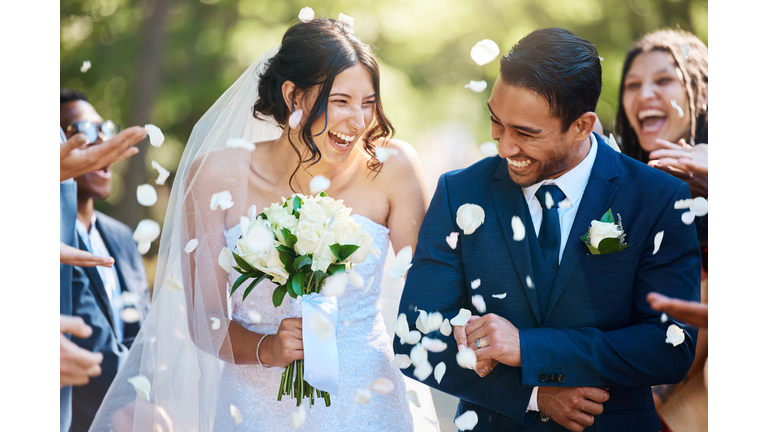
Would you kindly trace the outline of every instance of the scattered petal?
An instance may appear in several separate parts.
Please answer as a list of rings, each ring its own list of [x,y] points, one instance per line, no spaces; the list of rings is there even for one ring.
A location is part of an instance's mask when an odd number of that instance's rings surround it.
[[[445,373],[446,369],[446,365],[444,362],[440,362],[434,369],[434,375],[436,380],[439,385]]]
[[[401,369],[405,369],[411,366],[412,362],[409,356],[404,354],[397,354],[391,363],[391,366]]]
[[[308,7],[305,7],[300,10],[298,17],[303,23],[307,23],[313,20],[314,18],[314,12],[312,8]]]
[[[446,237],[446,241],[451,249],[455,249],[457,245],[459,232],[453,232],[448,236]]]
[[[242,138],[231,138],[226,141],[225,146],[231,148],[244,149],[248,151],[252,151],[255,150],[255,144]]]
[[[423,310],[419,310],[419,315],[416,320],[415,325],[418,330],[425,334],[429,333],[429,330],[427,324],[428,316],[427,312]]]
[[[507,294],[508,293],[505,293],[501,294],[494,294],[491,296],[498,299],[502,299],[506,298]]]
[[[662,313],[660,319],[662,323],[666,323],[668,321],[668,317],[666,313]]]
[[[217,330],[219,329],[221,325],[220,323],[220,319],[215,317],[211,317],[210,319],[212,322],[211,326],[212,330]]]
[[[678,112],[679,117],[682,118],[684,117],[684,113],[683,109],[679,106],[677,104],[674,98],[671,100],[671,104]]]
[[[552,196],[550,192],[547,191],[545,194],[545,205],[547,209],[551,209],[554,205],[555,204]]]
[[[141,298],[137,293],[129,291],[124,291],[121,295],[121,300],[124,306],[133,306],[139,303]]]
[[[367,388],[371,391],[380,394],[387,394],[391,392],[395,389],[395,385],[390,379],[386,378],[378,378],[371,383]]]
[[[475,204],[466,203],[459,207],[457,211],[457,217],[456,222],[460,229],[462,229],[465,235],[471,235],[484,223],[485,213],[483,208]]]
[[[303,110],[301,109],[300,109],[293,111],[289,118],[289,127],[292,129],[296,129],[302,119],[303,115]]]
[[[487,87],[487,83],[485,80],[477,81],[471,80],[470,83],[466,84],[464,87],[478,93],[484,91]]]
[[[141,317],[140,312],[136,309],[132,307],[128,307],[123,309],[120,313],[120,317],[124,322],[129,323],[134,323],[140,321]]]
[[[620,153],[621,153],[620,147],[619,146],[613,134],[611,133],[609,136],[608,143],[612,149],[613,148],[616,151]]]
[[[695,215],[692,211],[688,211],[684,213],[681,216],[682,221],[687,225],[689,225],[694,221]]]
[[[367,389],[357,389],[355,397],[355,403],[359,405],[363,405],[368,403],[372,399],[372,395],[370,391]]]
[[[232,268],[232,259],[233,259],[231,251],[225,247],[223,247],[219,254],[218,261],[218,265],[228,273],[230,273]]]
[[[390,149],[390,148],[377,147],[375,151],[376,158],[382,163],[386,162],[390,157],[399,154],[399,150],[394,148]]]
[[[604,61],[604,58],[600,56],[598,56],[598,57],[600,61]]]
[[[241,236],[245,237],[248,233],[250,226],[250,220],[248,217],[244,216],[240,216],[240,220]]]
[[[558,203],[558,208],[563,210],[572,207],[572,204],[568,198],[567,197]]]
[[[443,319],[441,312],[435,312],[433,313],[429,313],[426,322],[426,327],[429,333],[430,332],[440,329]]]
[[[473,290],[478,288],[481,284],[481,280],[480,279],[476,279],[472,281],[470,285]]]
[[[690,49],[690,45],[689,44],[685,44],[681,46],[681,50],[683,54],[685,59],[687,59],[689,54]]]
[[[445,335],[443,336],[448,336],[452,334],[452,327],[448,319],[446,317],[442,323],[440,329],[441,334]]]
[[[447,348],[447,344],[443,341],[439,339],[435,339],[429,338],[425,336],[421,338],[421,344],[427,351],[434,352],[438,353],[443,351]]]
[[[428,353],[426,349],[418,342],[411,350],[410,354],[410,358],[414,366],[418,366],[422,363],[427,361]]]
[[[500,54],[500,50],[497,44],[493,41],[485,38],[473,46],[470,53],[471,59],[481,66],[482,66],[491,62]]]
[[[312,178],[310,182],[310,191],[313,195],[318,194],[326,190],[330,187],[331,183],[329,179],[321,175],[319,175]]]
[[[472,314],[470,310],[463,308],[461,308],[458,314],[454,318],[450,320],[450,324],[454,326],[465,326]]]
[[[412,266],[411,262],[412,258],[412,248],[409,244],[399,251],[396,255],[396,262],[394,267],[389,269],[388,275],[393,278],[399,278],[404,277],[408,269]]]
[[[456,354],[456,358],[458,365],[463,368],[469,369],[473,369],[476,365],[477,359],[474,350],[469,348],[465,348]]]
[[[408,337],[408,334],[410,331],[405,313],[400,313],[397,318],[395,324],[395,333],[401,340],[401,344],[405,343],[405,341]]]
[[[137,249],[141,256],[142,255],[146,254],[150,248],[151,244],[150,242],[139,242],[137,246]]]
[[[433,371],[433,369],[431,365],[428,361],[424,361],[414,368],[413,374],[419,381],[423,381],[431,375]]]
[[[221,192],[215,193],[212,195],[211,200],[210,209],[214,210],[218,207],[225,211],[230,208],[234,205],[230,191],[226,190]]]
[[[252,221],[256,220],[257,216],[257,209],[255,204],[248,208],[248,218]]]
[[[683,200],[679,200],[674,203],[674,209],[691,209],[693,206],[693,199],[681,199]]]
[[[165,286],[171,291],[175,292],[183,290],[183,286],[181,282],[177,279],[175,275],[172,274],[171,276],[166,278],[165,281]]]
[[[91,67],[91,62],[87,60],[85,61],[84,61],[80,69],[81,73],[84,73],[88,71]]]
[[[526,284],[529,289],[533,289],[534,288],[534,284],[530,275],[526,276]]]
[[[162,167],[159,163],[152,159],[151,164],[154,169],[158,171],[158,176],[155,183],[158,185],[164,185],[165,182],[170,175],[170,171],[169,171]]]
[[[367,294],[369,291],[371,287],[374,280],[375,276],[371,276],[368,281],[366,287],[366,288],[363,292],[363,294]]]
[[[153,186],[148,184],[144,184],[137,187],[137,199],[138,203],[144,206],[150,206],[154,205],[157,201],[157,194]]]
[[[335,333],[335,329],[334,324],[327,314],[325,314],[318,312],[313,312],[309,317],[309,326],[312,330],[318,337],[321,340],[326,340]]]
[[[148,378],[142,375],[138,375],[127,379],[127,382],[131,384],[134,388],[140,397],[144,399],[148,402],[150,401],[151,384]]]
[[[498,151],[497,144],[492,141],[491,141],[483,143],[480,147],[480,150],[483,155],[492,157],[497,155]]]
[[[478,311],[480,314],[485,313],[486,309],[486,305],[482,295],[478,294],[477,295],[473,295],[471,298],[472,303]]]
[[[418,396],[416,392],[412,390],[408,390],[406,393],[406,399],[413,403],[416,407],[421,407]]]
[[[248,316],[252,324],[256,324],[261,323],[262,319],[262,317],[260,313],[253,311],[248,311]]]
[[[379,260],[381,256],[381,249],[378,247],[374,247],[371,252],[377,260]]]
[[[365,285],[365,281],[362,276],[361,276],[353,270],[350,270],[348,274],[349,282],[351,285],[357,288],[361,288]]]
[[[349,25],[351,27],[355,26],[354,25],[354,18],[353,18],[342,13],[340,13],[338,17],[338,21],[342,22]]]
[[[700,217],[705,216],[708,212],[708,202],[706,198],[702,197],[697,197],[693,199],[691,209],[695,216]]]
[[[666,335],[667,337],[665,342],[674,345],[672,346],[677,346],[684,342],[685,338],[685,334],[683,330],[675,324],[673,324],[668,327]]]
[[[412,330],[411,332],[410,330],[405,341],[408,344],[414,345],[418,343],[421,337],[421,332],[417,330]]]
[[[164,140],[164,136],[161,130],[157,126],[150,124],[146,124],[144,127],[148,134],[150,139],[150,144],[155,147],[159,147],[163,144]]]
[[[334,296],[338,298],[342,296],[345,292],[348,280],[347,273],[339,272],[327,278],[321,290],[321,294],[326,297],[330,297]]]
[[[652,255],[655,255],[658,251],[662,242],[663,237],[664,235],[664,231],[660,231],[655,235],[654,240],[654,249]]]
[[[525,227],[520,217],[516,216],[512,216],[511,224],[513,231],[513,239],[516,241],[522,241],[525,237]]]
[[[306,412],[302,403],[297,409],[297,410],[291,413],[291,423],[295,429],[300,429],[306,421]]]
[[[478,417],[476,412],[472,410],[468,410],[454,420],[454,423],[460,431],[471,430],[475,427],[478,422]]]
[[[243,418],[242,414],[238,408],[232,404],[230,406],[230,412],[236,426],[240,424],[243,420]]]

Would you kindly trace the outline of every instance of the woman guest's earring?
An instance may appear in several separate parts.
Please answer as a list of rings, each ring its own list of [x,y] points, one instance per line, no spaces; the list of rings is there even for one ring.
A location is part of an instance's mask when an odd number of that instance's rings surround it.
[[[298,109],[291,114],[289,118],[289,126],[291,129],[295,129],[299,124],[303,116],[303,111],[302,109]]]

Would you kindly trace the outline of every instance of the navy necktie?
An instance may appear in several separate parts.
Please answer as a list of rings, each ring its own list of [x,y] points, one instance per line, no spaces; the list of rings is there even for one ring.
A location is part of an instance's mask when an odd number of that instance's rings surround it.
[[[561,243],[558,210],[559,203],[565,199],[565,195],[556,184],[540,186],[535,195],[542,207],[542,221],[539,232],[538,239],[541,251],[543,255],[545,263],[545,267],[555,275],[559,267],[559,256]],[[549,209],[547,205],[547,194],[551,195],[550,205]]]

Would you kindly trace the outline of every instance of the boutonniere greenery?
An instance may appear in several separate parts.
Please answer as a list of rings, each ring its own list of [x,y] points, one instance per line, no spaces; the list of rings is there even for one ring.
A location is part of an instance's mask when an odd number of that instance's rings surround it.
[[[624,240],[626,235],[621,224],[621,216],[617,214],[619,222],[615,222],[611,209],[608,210],[599,221],[593,220],[589,229],[585,234],[580,237],[592,254],[607,254],[623,250],[630,246]]]

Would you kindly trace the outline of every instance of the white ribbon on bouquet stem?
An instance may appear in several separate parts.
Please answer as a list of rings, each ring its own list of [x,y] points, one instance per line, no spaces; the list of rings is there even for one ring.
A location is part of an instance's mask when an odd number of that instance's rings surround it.
[[[311,293],[290,300],[292,308],[291,317],[302,317],[302,333],[304,356],[304,379],[315,388],[329,393],[335,397],[338,393],[339,369],[336,333],[338,327],[338,313],[337,300],[335,296],[325,297],[317,293]],[[309,318],[315,313],[319,313],[333,323],[333,330],[330,337],[323,340],[313,331],[309,324]]]

